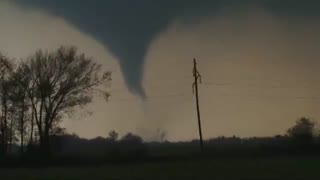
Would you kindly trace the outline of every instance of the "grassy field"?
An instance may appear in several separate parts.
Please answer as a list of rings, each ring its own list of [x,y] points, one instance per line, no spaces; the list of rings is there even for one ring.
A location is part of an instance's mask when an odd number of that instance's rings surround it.
[[[28,169],[0,169],[0,179],[21,179],[25,180],[48,179],[54,180],[67,179],[89,179],[93,180],[98,179],[125,180],[140,179],[138,180],[177,179],[184,179],[182,180],[193,179],[280,179],[320,179],[320,174],[319,170],[320,166],[320,158],[287,158],[254,158],[250,159],[246,158],[228,159],[229,158],[211,159],[200,159],[180,161],[164,162],[156,162],[110,165],[95,167],[90,167],[58,168],[54,167],[50,168]]]

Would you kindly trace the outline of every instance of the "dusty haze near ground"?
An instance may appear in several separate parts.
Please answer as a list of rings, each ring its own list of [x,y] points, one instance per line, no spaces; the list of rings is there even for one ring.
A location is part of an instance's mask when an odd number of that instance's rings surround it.
[[[296,17],[286,18],[276,16],[258,7],[234,11],[231,7],[219,12],[217,16],[194,20],[194,24],[187,25],[177,21],[173,22],[170,27],[155,38],[147,54],[143,81],[147,97],[146,101],[142,101],[137,97],[130,94],[125,84],[117,60],[99,42],[88,35],[81,32],[64,20],[39,11],[24,10],[11,3],[0,1],[0,49],[3,54],[17,58],[30,56],[37,48],[54,49],[61,45],[75,45],[89,56],[97,60],[114,73],[111,91],[112,96],[108,104],[99,96],[87,109],[79,110],[77,114],[72,117],[67,117],[64,125],[70,132],[74,132],[84,137],[106,136],[109,131],[113,129],[117,131],[122,135],[128,131],[137,133],[149,140],[159,140],[159,130],[166,132],[168,140],[183,140],[197,138],[197,126],[194,101],[192,93],[192,59],[196,56],[203,79],[200,89],[200,98],[204,136],[206,138],[223,135],[228,136],[234,135],[243,136],[268,136],[282,133],[293,124],[295,120],[301,116],[307,116],[316,120],[320,118],[319,110],[320,100],[319,72],[320,38],[320,27],[316,19]]]

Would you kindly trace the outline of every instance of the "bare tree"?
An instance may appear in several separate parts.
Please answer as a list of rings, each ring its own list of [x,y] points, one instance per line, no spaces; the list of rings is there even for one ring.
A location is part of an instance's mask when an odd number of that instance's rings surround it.
[[[43,153],[48,154],[50,151],[50,135],[64,130],[59,125],[63,118],[65,113],[69,113],[77,107],[82,107],[91,102],[93,96],[95,92],[102,93],[107,99],[109,95],[105,89],[99,89],[100,85],[111,80],[111,73],[102,71],[102,67],[83,54],[77,54],[77,49],[73,47],[61,47],[52,52],[37,51],[33,56],[17,65],[13,63],[7,58],[0,55],[0,145],[2,154],[7,153],[8,141],[11,145],[17,130],[20,135],[21,154],[25,150],[23,149],[27,131],[29,130],[29,143],[33,143],[35,134],[39,138],[40,146]],[[36,131],[33,126],[37,127]]]
[[[101,92],[108,96],[106,91],[97,89],[100,85],[110,80],[111,72],[102,72],[101,66],[83,54],[77,55],[77,49],[73,47],[61,47],[54,52],[45,52],[41,50],[38,51],[25,62],[20,65],[21,70],[23,73],[25,78],[18,80],[24,88],[26,95],[30,102],[34,120],[37,126],[38,133],[40,140],[40,149],[46,154],[50,152],[50,133],[55,124],[60,120],[62,120],[63,115],[71,111],[78,106],[83,106],[91,102],[94,92]]]
[[[13,106],[11,107],[13,108],[12,112],[14,116],[16,123],[15,123],[17,127],[16,128],[20,136],[20,141],[21,155],[24,151],[24,144],[26,135],[27,127],[29,124],[27,120],[28,115],[29,103],[27,100],[26,95],[27,95],[25,90],[23,86],[19,82],[24,80],[25,74],[21,71],[21,67],[16,69],[12,69],[12,86],[11,90],[9,94],[9,97],[12,102]]]
[[[9,144],[11,145],[14,139],[13,137],[15,133],[14,132],[14,119],[13,117],[14,111],[12,99],[10,98],[10,94],[12,90],[13,86],[13,80],[11,75],[10,70],[14,68],[14,65],[10,59],[2,55],[0,55],[0,105],[1,109],[0,120],[0,149],[1,155],[5,155],[8,151]]]

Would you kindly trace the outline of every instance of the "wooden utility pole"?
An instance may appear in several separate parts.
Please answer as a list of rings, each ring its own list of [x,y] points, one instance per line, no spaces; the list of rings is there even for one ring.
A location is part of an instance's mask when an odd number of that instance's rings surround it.
[[[197,66],[196,59],[194,59],[194,65],[193,70],[194,82],[192,86],[193,88],[193,93],[195,94],[196,102],[196,106],[198,122],[199,134],[200,140],[200,144],[201,152],[203,152],[204,151],[202,135],[201,121],[200,114],[199,100],[198,87],[198,81],[199,79],[201,84],[201,76],[197,69]]]

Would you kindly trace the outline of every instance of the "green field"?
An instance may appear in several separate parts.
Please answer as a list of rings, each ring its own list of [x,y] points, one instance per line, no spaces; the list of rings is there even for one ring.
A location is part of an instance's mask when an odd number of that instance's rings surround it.
[[[248,159],[244,158],[230,159],[226,158],[212,159],[203,159],[168,162],[156,162],[109,165],[97,167],[91,167],[57,168],[21,169],[0,169],[0,179],[31,179],[49,179],[53,180],[62,179],[88,179],[92,180],[99,179],[109,179],[116,180],[121,179],[128,180],[137,179],[141,180],[174,179],[184,179],[182,180],[193,179],[284,179],[320,179],[320,158],[287,158],[256,158]]]

